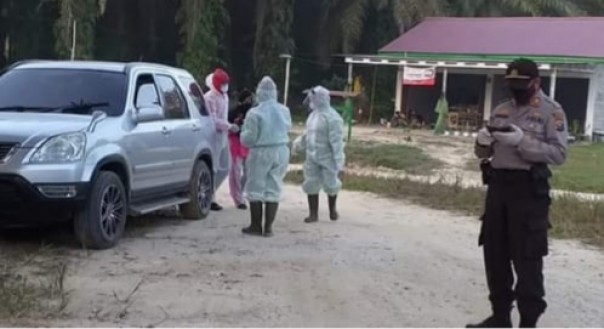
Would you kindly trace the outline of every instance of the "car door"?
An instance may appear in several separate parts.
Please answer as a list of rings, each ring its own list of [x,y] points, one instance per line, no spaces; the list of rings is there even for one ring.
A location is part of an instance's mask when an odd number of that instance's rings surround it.
[[[163,106],[166,117],[166,121],[170,134],[166,140],[170,151],[170,157],[173,163],[173,169],[170,174],[174,182],[185,183],[189,182],[191,177],[196,156],[196,147],[200,129],[198,123],[194,120],[191,117],[186,99],[176,81],[171,75],[165,74],[158,74],[155,76],[163,101]]]
[[[126,135],[124,146],[132,166],[132,187],[133,197],[142,196],[155,193],[171,183],[166,173],[170,172],[173,166],[168,146],[167,138],[169,131],[166,120],[160,119],[152,121],[137,122],[130,133]],[[145,73],[137,75],[135,79],[133,103],[136,118],[139,109],[148,106],[161,106],[161,99],[159,91],[152,74]]]

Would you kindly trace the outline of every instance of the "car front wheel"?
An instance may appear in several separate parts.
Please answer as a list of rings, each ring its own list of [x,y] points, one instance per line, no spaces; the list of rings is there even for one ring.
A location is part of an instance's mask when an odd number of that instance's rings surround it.
[[[115,246],[124,233],[127,216],[127,197],[126,190],[123,183],[115,173],[109,172],[101,172],[93,184],[90,192],[90,196],[85,206],[76,216],[74,223],[74,228],[77,239],[84,248],[93,249],[107,249]]]
[[[213,174],[206,162],[202,161],[198,161],[194,168],[189,187],[189,195],[192,200],[188,203],[180,206],[180,211],[185,219],[197,220],[206,218],[210,213],[210,209],[214,194],[213,181]]]

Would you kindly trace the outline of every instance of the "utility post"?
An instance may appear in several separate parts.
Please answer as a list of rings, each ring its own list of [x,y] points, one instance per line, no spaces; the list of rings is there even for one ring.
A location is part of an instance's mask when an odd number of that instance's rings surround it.
[[[72,38],[71,57],[70,57],[73,62],[75,59],[76,52],[77,36],[77,20],[74,19],[73,24]]]
[[[280,57],[286,60],[285,84],[283,100],[283,104],[287,107],[290,78],[290,72],[291,62],[292,56],[288,54],[281,54]]]

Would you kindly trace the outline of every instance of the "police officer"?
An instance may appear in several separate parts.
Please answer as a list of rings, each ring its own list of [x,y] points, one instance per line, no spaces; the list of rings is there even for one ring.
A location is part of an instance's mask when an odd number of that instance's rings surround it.
[[[516,300],[520,316],[520,327],[536,327],[539,318],[546,310],[543,270],[543,258],[548,252],[549,207],[551,202],[549,180],[551,176],[548,165],[560,165],[566,160],[567,138],[568,134],[566,117],[560,105],[543,93],[537,65],[529,59],[518,59],[508,66],[505,77],[512,99],[500,105],[494,109],[488,126],[480,130],[476,141],[475,152],[479,159],[483,159],[483,176],[488,187],[485,208],[479,240],[479,245],[483,246],[486,275],[493,314],[481,323],[467,326],[468,328],[485,327],[512,327],[510,315],[513,301]],[[516,275],[516,283],[514,287],[514,270]]]

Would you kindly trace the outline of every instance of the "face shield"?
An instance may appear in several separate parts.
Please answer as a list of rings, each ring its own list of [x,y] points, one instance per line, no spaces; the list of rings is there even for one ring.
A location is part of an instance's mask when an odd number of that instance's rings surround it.
[[[305,109],[309,112],[311,111],[310,104],[310,94],[311,90],[308,89],[303,92],[306,96],[303,101],[302,104]]]

